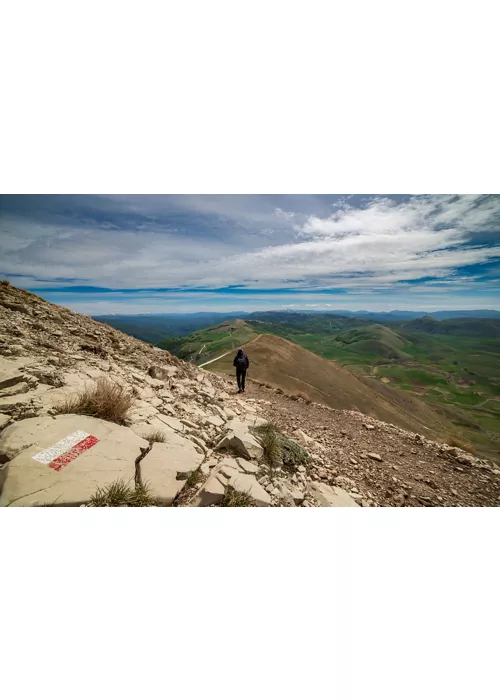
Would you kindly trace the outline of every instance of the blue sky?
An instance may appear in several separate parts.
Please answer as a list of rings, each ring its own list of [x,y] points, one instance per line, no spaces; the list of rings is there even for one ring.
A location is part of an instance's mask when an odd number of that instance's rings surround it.
[[[420,310],[489,308],[500,309],[500,195],[295,195],[0,195],[0,277],[84,314],[254,310],[283,308],[373,310],[413,309]]]

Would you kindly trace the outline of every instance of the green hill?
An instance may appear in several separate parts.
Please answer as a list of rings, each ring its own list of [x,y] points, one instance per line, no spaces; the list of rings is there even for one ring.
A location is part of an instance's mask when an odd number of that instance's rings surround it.
[[[253,328],[240,319],[233,319],[211,327],[197,331],[187,336],[179,338],[168,338],[159,343],[159,347],[169,351],[180,358],[200,365],[220,355],[237,348],[254,339],[258,335]]]

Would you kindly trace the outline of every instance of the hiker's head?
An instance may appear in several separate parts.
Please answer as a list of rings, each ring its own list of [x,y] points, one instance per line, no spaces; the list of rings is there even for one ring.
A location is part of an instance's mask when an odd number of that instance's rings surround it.
[[[239,348],[237,352],[237,356],[242,356],[243,354],[243,349],[241,348]]]

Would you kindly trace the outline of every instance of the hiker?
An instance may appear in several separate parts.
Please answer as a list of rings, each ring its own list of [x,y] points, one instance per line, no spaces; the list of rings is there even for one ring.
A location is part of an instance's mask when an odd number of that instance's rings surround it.
[[[245,387],[246,373],[249,366],[249,361],[247,356],[241,348],[238,350],[233,362],[233,365],[236,369],[236,375],[238,387],[238,393],[245,393]]]

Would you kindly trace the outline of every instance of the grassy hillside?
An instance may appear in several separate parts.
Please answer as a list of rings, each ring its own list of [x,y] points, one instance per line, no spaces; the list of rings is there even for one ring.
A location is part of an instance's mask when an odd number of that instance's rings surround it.
[[[182,359],[193,362],[199,365],[226,352],[238,348],[253,339],[257,334],[255,330],[243,321],[238,319],[233,319],[219,324],[215,326],[198,331],[186,337],[167,339],[159,343],[159,347],[166,349]]]

